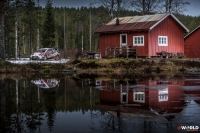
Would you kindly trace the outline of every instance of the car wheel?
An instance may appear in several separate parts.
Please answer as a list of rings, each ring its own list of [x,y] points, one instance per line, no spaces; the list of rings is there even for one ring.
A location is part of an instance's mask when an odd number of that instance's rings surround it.
[[[44,60],[46,61],[47,60],[47,56],[44,56]]]
[[[58,56],[56,56],[56,60],[59,60],[61,58]]]

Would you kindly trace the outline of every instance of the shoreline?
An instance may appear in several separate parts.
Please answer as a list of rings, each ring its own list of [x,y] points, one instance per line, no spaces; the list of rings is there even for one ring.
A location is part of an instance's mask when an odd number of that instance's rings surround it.
[[[112,73],[121,74],[126,74],[130,73],[134,74],[151,73],[178,73],[182,72],[195,73],[200,73],[200,60],[194,59],[184,59],[186,58],[180,59],[176,58],[168,59],[154,58],[150,58],[142,59],[144,58],[130,59],[122,59],[113,58],[109,59],[90,59],[72,60],[66,63],[62,64],[45,64],[37,63],[39,64],[34,63],[26,64],[13,64],[9,62],[0,62],[0,73],[16,73],[20,74],[20,73],[24,74],[39,73],[60,73],[65,71],[66,70],[73,72],[75,68],[77,70],[74,72],[81,73],[107,73],[114,74]]]

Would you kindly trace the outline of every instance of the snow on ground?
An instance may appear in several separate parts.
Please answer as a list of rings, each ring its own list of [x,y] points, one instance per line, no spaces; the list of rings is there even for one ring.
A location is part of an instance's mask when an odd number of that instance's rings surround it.
[[[16,59],[5,60],[8,62],[15,64],[26,64],[30,63],[43,64],[63,64],[68,62],[70,60],[68,59],[53,60],[46,60],[48,61],[40,60],[31,60],[28,58],[22,58],[18,59],[14,60]]]

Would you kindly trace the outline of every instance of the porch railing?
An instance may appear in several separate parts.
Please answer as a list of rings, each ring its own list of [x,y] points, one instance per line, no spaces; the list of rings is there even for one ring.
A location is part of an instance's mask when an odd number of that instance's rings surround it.
[[[109,48],[108,46],[105,50],[105,55],[106,57],[110,55],[111,49],[110,45]]]
[[[133,56],[137,57],[137,48],[135,47],[130,46],[122,47],[118,46],[114,48],[113,48],[109,46],[109,48],[108,46],[105,50],[105,57],[113,57],[115,58],[120,57],[124,57],[129,58],[129,56]]]

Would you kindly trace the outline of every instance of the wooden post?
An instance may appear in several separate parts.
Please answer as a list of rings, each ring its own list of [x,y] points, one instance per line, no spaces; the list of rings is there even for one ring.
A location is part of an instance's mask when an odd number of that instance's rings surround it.
[[[126,54],[128,60],[128,46],[126,46]]]
[[[136,59],[137,57],[137,44],[136,46]]]
[[[116,48],[114,48],[114,59],[116,56]]]

